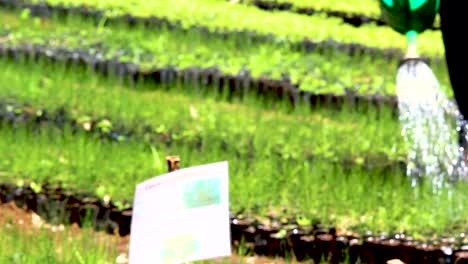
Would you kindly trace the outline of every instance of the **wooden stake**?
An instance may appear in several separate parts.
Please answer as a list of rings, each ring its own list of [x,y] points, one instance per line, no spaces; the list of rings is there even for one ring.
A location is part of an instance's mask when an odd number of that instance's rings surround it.
[[[175,156],[166,156],[166,159],[168,163],[168,171],[171,172],[180,169],[180,157],[177,155],[173,155]]]

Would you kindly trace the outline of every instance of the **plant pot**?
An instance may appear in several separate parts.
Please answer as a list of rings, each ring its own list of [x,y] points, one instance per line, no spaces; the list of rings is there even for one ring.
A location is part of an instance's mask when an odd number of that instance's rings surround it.
[[[15,187],[12,185],[7,184],[3,184],[1,185],[0,186],[0,202],[3,203],[7,203],[13,200],[14,198],[14,191]]]
[[[305,234],[304,230],[298,229],[294,229],[289,232],[288,236],[289,242],[292,252],[298,261],[302,261],[306,258],[306,254],[307,248],[305,247],[305,243],[302,243],[301,239]]]
[[[400,251],[401,241],[394,239],[386,239],[381,242],[381,246],[383,247],[384,255],[385,259],[388,260],[395,259],[399,259],[401,260],[403,256],[402,256]]]
[[[381,240],[377,237],[369,237],[364,240],[361,250],[361,260],[362,260],[366,263],[370,264],[385,263],[385,261],[384,256],[385,252],[380,244]]]
[[[241,236],[241,240],[239,241],[243,241],[247,243],[255,243],[256,241],[256,228],[253,226],[248,226],[247,228],[242,230]]]
[[[267,247],[265,256],[266,255],[272,257],[280,257],[284,258],[287,257],[291,257],[290,254],[291,250],[292,250],[291,246],[286,237],[276,237],[272,234],[267,240]]]
[[[362,253],[362,247],[358,238],[353,238],[349,240],[348,256],[348,263],[357,263]]]
[[[41,3],[37,3],[32,5],[28,8],[31,10],[31,15],[34,16],[45,17],[47,18],[51,16],[52,12],[48,6],[47,4]]]
[[[346,259],[346,255],[345,252],[348,246],[348,240],[345,236],[340,236],[335,238],[332,244],[331,253],[330,263],[342,263]]]
[[[256,229],[255,230],[255,234],[254,243],[255,241],[254,252],[258,255],[267,255],[267,257],[270,253],[275,254],[279,249],[279,245],[278,241],[271,236],[272,235],[278,232],[279,231],[275,229],[265,225],[258,225]]]
[[[417,250],[416,245],[418,244],[414,241],[410,239],[409,239],[402,242],[399,247],[400,256],[401,256],[400,260],[401,260],[405,263],[409,264],[413,263],[417,263]]]
[[[130,234],[131,221],[132,217],[132,210],[130,209],[126,209],[128,210],[123,210],[121,213],[120,221],[116,222],[119,224],[119,235],[121,236],[125,236]]]
[[[18,208],[24,208],[26,204],[25,196],[26,196],[25,192],[25,188],[21,187],[17,187],[13,192],[13,198],[15,203]]]
[[[37,211],[38,206],[37,201],[37,195],[36,193],[32,191],[27,191],[29,192],[25,193],[25,199],[26,207],[28,210]]]
[[[68,16],[70,12],[70,8],[62,5],[58,5],[54,7],[54,14],[58,15],[59,16],[64,17]]]
[[[177,69],[175,67],[171,66],[170,65],[167,69],[168,73],[168,83],[171,85],[175,83],[176,82],[177,74]]]
[[[248,228],[250,223],[247,221],[241,219],[233,218],[231,221],[231,238],[233,241],[237,241],[239,242],[243,239],[244,231],[245,230]]]
[[[97,222],[97,216],[99,212],[99,210],[98,206],[91,204],[86,204],[79,207],[79,219],[78,225],[82,228],[84,224],[88,224],[95,225]]]
[[[69,204],[66,206],[69,217],[69,223],[71,224],[75,223],[79,224],[81,223],[81,219],[80,212],[82,206],[80,203],[76,203],[74,204]]]
[[[318,234],[320,235],[316,235],[315,245],[315,249],[319,252],[320,252],[320,261],[323,259],[329,263],[331,263],[330,260],[330,256],[332,252],[333,245],[335,241],[335,237],[333,235],[329,234]]]
[[[124,15],[120,18],[123,19],[126,23],[127,24],[131,27],[135,26],[137,24],[138,20],[134,16],[127,14]]]
[[[429,244],[422,244],[417,247],[418,262],[420,263],[437,264],[441,262],[438,260],[442,260],[446,257],[445,255],[441,250],[434,246]]]

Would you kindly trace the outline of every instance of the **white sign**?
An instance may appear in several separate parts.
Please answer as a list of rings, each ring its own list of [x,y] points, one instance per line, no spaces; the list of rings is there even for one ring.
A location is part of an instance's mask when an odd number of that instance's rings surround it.
[[[150,179],[137,185],[134,198],[133,211],[131,227],[129,261],[130,264],[174,264],[231,255],[229,206],[228,197],[228,163],[226,161],[183,169]]]

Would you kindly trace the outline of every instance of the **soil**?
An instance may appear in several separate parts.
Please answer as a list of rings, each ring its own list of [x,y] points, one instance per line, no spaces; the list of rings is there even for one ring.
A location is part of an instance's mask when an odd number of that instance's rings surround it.
[[[39,231],[44,228],[50,230],[51,235],[57,235],[57,233],[65,230],[64,225],[51,225],[47,223],[37,214],[31,211],[20,208],[19,209],[14,202],[0,204],[0,227],[14,227],[25,233],[32,234]],[[230,257],[203,262],[215,264],[219,263],[252,264],[281,264],[286,263],[286,261],[281,259],[275,259],[257,256],[253,257],[241,257],[234,254]],[[116,257],[116,263],[121,264],[128,263],[128,249],[130,236],[123,237],[111,235],[101,232],[93,232],[95,235],[100,237],[103,241],[114,240],[118,248],[119,256]],[[76,224],[74,224],[66,227],[72,233],[78,236],[84,231]],[[291,263],[295,262],[287,262]]]

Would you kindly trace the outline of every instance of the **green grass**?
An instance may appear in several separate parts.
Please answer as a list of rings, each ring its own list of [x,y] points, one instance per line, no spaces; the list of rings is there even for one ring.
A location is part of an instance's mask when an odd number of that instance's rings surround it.
[[[104,10],[106,15],[110,17],[118,15],[129,14],[139,17],[147,17],[154,16],[167,19],[174,22],[179,20],[186,29],[195,26],[204,26],[214,30],[240,31],[241,30],[254,31],[261,34],[272,34],[283,40],[300,41],[306,38],[316,41],[322,41],[330,39],[346,43],[359,43],[370,47],[406,49],[406,39],[388,27],[380,27],[373,25],[368,25],[358,28],[344,24],[340,18],[329,18],[319,15],[310,17],[287,12],[268,12],[249,6],[232,4],[227,1],[211,0],[179,0],[175,3],[171,0],[165,0],[153,2],[137,1],[104,1],[50,0],[46,2],[54,5],[77,6],[83,5],[100,10]],[[427,32],[420,36],[420,53],[430,56],[443,56],[443,44],[440,32]]]
[[[467,192],[466,183],[462,182],[450,189],[443,189],[440,193],[434,194],[429,182],[413,190],[408,178],[397,171],[362,170],[356,167],[348,171],[337,165],[318,159],[313,162],[285,160],[279,157],[263,156],[254,160],[238,159],[232,152],[221,151],[218,145],[212,143],[200,151],[180,144],[175,144],[170,147],[156,144],[157,156],[152,152],[150,146],[139,142],[115,143],[103,143],[88,135],[79,134],[74,136],[67,130],[63,132],[47,128],[37,135],[20,128],[14,132],[10,129],[5,128],[0,131],[0,168],[2,181],[42,182],[46,180],[53,183],[59,181],[70,187],[94,192],[100,196],[107,195],[118,201],[125,199],[132,200],[135,184],[166,172],[163,156],[176,154],[181,155],[182,167],[187,167],[225,160],[229,160],[230,192],[230,206],[232,210],[259,208],[255,213],[263,215],[270,209],[287,208],[287,212],[302,215],[309,219],[319,219],[328,224],[335,224],[341,229],[359,231],[367,230],[380,231],[405,231],[420,237],[431,232],[438,234],[455,233],[454,224],[459,223],[458,231],[466,229],[467,212],[466,207]]]
[[[115,144],[95,144],[100,141],[83,135],[73,138],[70,132],[53,131],[51,126],[42,135],[28,135],[25,128],[17,132],[19,136],[14,136],[14,133],[7,128],[3,129],[1,134],[13,142],[12,148],[4,154],[1,162],[2,180],[15,178],[25,180],[30,180],[41,183],[50,178],[52,182],[63,181],[68,184],[72,184],[76,188],[93,191],[100,190],[108,192],[120,200],[131,197],[134,189],[133,183],[141,181],[158,173],[164,172],[166,168],[162,166],[156,167],[149,146],[141,143]],[[180,148],[173,150],[179,152]],[[166,149],[158,149],[163,152]],[[26,162],[29,158],[30,162]]]
[[[367,114],[316,110],[312,112],[289,114],[265,109],[253,101],[240,105],[227,104],[192,94],[181,95],[179,89],[173,89],[169,92],[144,85],[129,89],[118,82],[88,75],[83,71],[75,69],[67,70],[60,66],[40,64],[27,67],[18,64],[3,62],[1,77],[9,87],[1,90],[2,96],[51,107],[64,104],[77,117],[86,114],[108,117],[136,126],[146,123],[167,129],[177,127],[182,129],[179,137],[203,136],[205,145],[199,150],[187,146],[181,141],[169,147],[155,145],[161,159],[164,155],[181,154],[183,167],[223,160],[230,160],[232,209],[261,207],[263,213],[270,207],[278,208],[284,206],[313,218],[317,218],[349,228],[370,228],[376,230],[435,230],[439,232],[446,231],[452,223],[464,218],[462,201],[466,196],[462,187],[451,201],[444,201],[444,195],[432,196],[427,185],[420,191],[423,198],[414,200],[417,193],[411,191],[403,176],[364,171],[356,168],[349,174],[329,160],[350,157],[358,158],[385,150],[391,155],[395,143],[401,141],[396,120],[389,118],[376,119],[372,111]],[[92,188],[101,195],[108,194],[117,199],[131,198],[135,184],[152,176],[163,173],[166,169],[162,162],[156,162],[150,148],[141,141],[119,144],[97,144],[95,140],[82,137],[61,139],[60,133],[38,136],[24,135],[16,137],[3,129],[2,174],[5,179],[20,179],[40,182],[47,179],[64,181],[79,188],[88,189]],[[438,200],[442,203],[454,203],[448,207],[441,205],[440,212],[429,215],[420,214]],[[318,160],[312,163],[301,161],[301,153],[308,149],[318,155]],[[238,158],[237,151],[246,152],[254,148],[255,159]],[[226,150],[220,149],[221,138],[234,147]],[[278,145],[283,148],[280,156],[270,154]],[[423,226],[419,226],[418,221],[428,221]],[[374,208],[381,208],[376,216]],[[452,214],[446,215],[446,210],[450,210]],[[396,153],[402,153],[398,147]],[[403,215],[408,218],[399,219]]]
[[[173,65],[180,69],[191,67],[217,67],[226,74],[238,74],[244,67],[256,78],[263,76],[279,80],[284,73],[291,78],[292,82],[300,84],[300,89],[320,93],[330,92],[342,95],[347,87],[361,93],[395,94],[395,75],[399,60],[388,60],[381,58],[373,58],[369,55],[349,56],[339,50],[309,53],[291,50],[283,45],[271,43],[252,43],[242,37],[232,37],[225,39],[201,34],[195,31],[186,32],[157,28],[150,30],[139,27],[131,29],[125,24],[103,27],[96,27],[91,21],[73,17],[65,21],[57,19],[20,18],[20,14],[13,12],[0,12],[0,31],[5,30],[7,34],[2,39],[5,45],[17,46],[34,43],[51,47],[78,48],[87,50],[94,54],[99,54],[105,58],[113,58],[121,53],[121,60],[137,63],[144,69]],[[445,63],[433,65],[434,70],[447,94],[452,95]]]
[[[33,225],[26,228],[20,228],[19,225],[5,225],[0,227],[0,263],[26,264],[39,263],[75,263],[79,264],[88,263],[104,264],[111,263],[115,263],[118,256],[116,239],[98,237],[95,232],[85,229],[78,232],[67,227],[64,231],[55,232],[45,229],[37,229]]]
[[[247,97],[242,103],[227,103],[222,96],[209,91],[204,95],[195,93],[193,88],[182,85],[167,90],[166,86],[140,83],[134,88],[120,83],[117,79],[105,79],[79,69],[67,69],[60,65],[55,66],[46,63],[30,64],[13,63],[0,60],[0,78],[6,85],[0,87],[0,98],[11,98],[18,102],[26,102],[38,107],[53,109],[63,105],[73,118],[80,119],[86,116],[110,118],[115,124],[122,124],[137,131],[142,131],[145,124],[150,126],[158,133],[171,132],[174,138],[186,141],[192,141],[198,137],[204,142],[226,143],[230,149],[236,149],[243,153],[258,156],[279,154],[285,158],[298,160],[313,155],[331,160],[349,159],[358,161],[369,156],[398,160],[405,156],[405,151],[398,122],[385,107],[379,116],[375,108],[359,111],[350,111],[345,107],[342,111],[330,110],[325,108],[311,109],[300,106],[295,113],[287,113],[279,106],[274,109],[256,99]],[[353,142],[353,144],[343,144],[343,142]]]
[[[0,204],[0,210],[1,214],[0,223],[0,263],[22,264],[45,263],[53,264],[57,263],[76,264],[94,263],[99,264],[109,264],[114,263],[123,264],[128,263],[130,237],[121,237],[92,229],[91,219],[83,219],[83,226],[74,225],[68,225],[67,220],[57,216],[53,222],[45,219],[39,214],[18,207],[12,202],[8,204]],[[190,262],[199,264],[218,263],[232,263],[243,258],[247,250],[242,245],[239,249],[233,250],[232,257],[213,259],[202,261]]]
[[[352,14],[359,14],[366,15],[370,17],[376,18],[380,17],[380,13],[379,2],[376,0],[363,0],[359,1],[339,0],[271,0],[271,2],[284,3],[289,3],[293,4],[293,9],[298,8],[312,8],[316,10],[331,11],[335,11],[347,13]],[[254,2],[251,0],[246,0],[243,2]],[[226,1],[224,0],[218,0],[221,1]]]
[[[349,15],[363,15],[371,18],[378,19],[382,17],[381,11],[378,0],[363,0],[359,1],[337,0],[267,0],[263,2],[284,3],[288,3],[292,4],[291,11],[297,11],[300,9],[312,9],[321,12],[340,12]],[[434,25],[440,26],[440,17],[436,16]],[[250,0],[243,0],[242,3],[250,4],[256,1]],[[227,1],[225,0],[218,0],[221,1]]]
[[[118,238],[95,232],[87,228],[81,229],[71,228],[66,225],[63,231],[53,232],[45,228],[37,229],[31,225],[25,230],[18,225],[8,224],[0,227],[0,247],[3,249],[0,252],[0,259],[1,263],[21,264],[56,264],[60,263],[67,264],[84,264],[91,263],[95,264],[128,263],[123,261],[128,260],[127,242],[119,242]],[[240,248],[238,252],[233,252],[233,256],[229,257],[206,260],[202,261],[189,262],[195,264],[216,264],[223,263],[227,264],[234,263],[245,263],[245,249]],[[297,263],[292,261],[288,261],[272,262],[276,259],[270,258],[271,263]]]
[[[229,161],[231,209],[235,211],[242,209],[261,215],[272,209],[287,208],[288,212],[336,225],[342,230],[405,231],[418,238],[439,234],[452,234],[468,229],[466,201],[468,194],[465,181],[435,193],[428,181],[414,189],[410,187],[409,179],[399,171],[364,170],[359,165],[367,156],[386,157],[398,160],[406,156],[398,124],[386,108],[379,117],[374,109],[357,112],[299,108],[293,113],[249,97],[241,102],[227,103],[223,95],[204,90],[201,95],[185,84],[163,85],[139,83],[132,88],[113,76],[109,80],[90,74],[89,69],[67,69],[62,66],[41,62],[36,64],[21,60],[14,63],[0,60],[0,97],[51,109],[62,105],[75,119],[86,116],[107,117],[116,123],[134,128],[143,137],[143,125],[151,125],[157,133],[169,132],[174,139],[173,145],[151,144],[137,136],[129,142],[106,143],[89,134],[72,135],[69,130],[59,131],[50,126],[35,135],[22,126],[15,131],[5,125],[0,132],[0,181],[20,182],[62,181],[68,186],[95,192],[98,196],[109,195],[119,201],[132,198],[135,184],[166,171],[163,156],[177,154],[182,157],[182,168],[225,160]],[[23,17],[19,20],[15,12],[1,12],[2,30],[9,33],[2,40],[7,45],[18,45],[28,42],[45,44],[51,47],[83,48],[91,50],[94,44],[103,43],[103,48],[94,48],[109,58],[124,49],[129,61],[134,61],[138,54],[153,53],[153,59],[136,61],[146,68],[174,64],[181,68],[192,66],[208,67],[215,65],[230,73],[237,73],[244,65],[258,76],[264,74],[277,79],[283,70],[303,84],[302,88],[317,91],[338,91],[329,85],[337,82],[384,87],[387,92],[396,72],[396,62],[373,60],[367,55],[351,58],[337,51],[325,51],[323,55],[294,52],[285,45],[269,43],[254,44],[245,39],[229,37],[226,41],[192,32],[185,33],[160,29],[130,29],[123,25],[96,27],[81,19],[72,16],[66,21]],[[276,12],[269,13],[250,7],[225,3],[218,0],[179,0],[177,6],[171,1],[144,2],[104,1],[86,1],[89,6],[110,11],[109,16],[129,13],[144,17],[155,15],[174,21],[183,20],[185,28],[203,24],[211,29],[252,30],[298,41],[307,36],[318,41],[330,38],[344,42],[351,41],[379,47],[404,47],[404,40],[387,28],[368,26],[357,29],[342,25],[338,19],[299,16],[295,14]],[[421,37],[421,51],[432,56],[441,54],[440,32],[429,32]],[[52,244],[45,242],[38,245],[34,258],[48,257]],[[354,160],[357,164],[348,170],[332,162],[344,159]],[[445,68],[437,65],[443,85],[449,87]],[[12,235],[1,241],[22,243],[22,235]],[[52,4],[81,5],[84,1],[51,1]],[[202,137],[202,146],[196,149],[187,143]],[[90,254],[90,261],[102,258],[100,253]],[[10,246],[4,256],[17,253]],[[316,158],[312,161],[304,158],[313,154]],[[324,83],[315,83],[318,79],[327,79]]]

